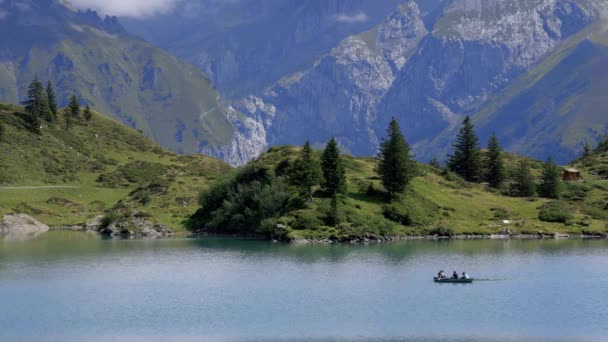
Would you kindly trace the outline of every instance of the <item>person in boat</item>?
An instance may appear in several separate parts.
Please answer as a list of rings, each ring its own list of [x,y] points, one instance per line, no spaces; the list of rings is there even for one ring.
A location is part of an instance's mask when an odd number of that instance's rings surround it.
[[[467,273],[465,272],[463,272],[462,275],[461,279],[469,279],[469,277]]]
[[[452,277],[454,279],[459,279],[458,273],[454,270]]]
[[[437,276],[438,279],[442,279],[445,278],[445,275],[443,270],[440,270]]]

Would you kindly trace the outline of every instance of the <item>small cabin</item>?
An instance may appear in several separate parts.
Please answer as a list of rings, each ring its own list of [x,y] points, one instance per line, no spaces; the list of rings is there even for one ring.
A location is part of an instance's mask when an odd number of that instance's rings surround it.
[[[571,168],[565,168],[563,171],[562,180],[570,182],[574,181],[578,181],[582,180],[581,172],[579,170]]]

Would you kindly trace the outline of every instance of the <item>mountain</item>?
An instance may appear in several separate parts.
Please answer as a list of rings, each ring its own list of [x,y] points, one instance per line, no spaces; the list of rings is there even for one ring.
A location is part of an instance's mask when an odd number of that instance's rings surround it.
[[[176,231],[182,228],[181,222],[197,207],[196,195],[199,191],[231,169],[229,165],[217,159],[199,155],[185,156],[175,154],[165,149],[139,132],[101,114],[94,112],[91,121],[81,122],[66,130],[62,122],[44,125],[40,134],[35,134],[26,129],[22,108],[11,105],[0,104],[0,191],[0,216],[12,213],[28,214],[52,226],[67,226],[78,225],[110,212],[126,218],[137,212],[139,218],[158,222]]]
[[[282,77],[309,67],[319,55],[325,53],[346,37],[369,29],[389,14],[401,0],[264,0],[240,0],[236,1],[190,1],[180,3],[172,13],[145,18],[120,18],[128,30],[165,49],[205,71],[212,79],[224,96],[232,98],[258,92],[271,85]],[[439,0],[426,0],[429,7]]]
[[[25,97],[27,85],[37,74],[43,81],[49,80],[56,86],[60,105],[66,105],[69,95],[76,94],[83,104],[90,104],[93,108],[140,130],[171,150],[186,153],[196,153],[218,146],[230,144],[235,130],[229,118],[238,114],[220,103],[218,92],[204,73],[125,31],[115,17],[100,18],[94,11],[76,11],[63,1],[53,0],[7,0],[0,2],[0,38],[2,42],[0,49],[0,101],[18,103]]]
[[[449,152],[455,130],[466,115],[474,116],[483,140],[495,130],[509,149],[538,158],[551,156],[564,163],[582,150],[583,143],[596,141],[608,128],[608,119],[599,112],[605,100],[600,90],[607,76],[602,73],[604,36],[603,2],[598,0],[471,1],[457,0],[437,3],[429,10],[422,10],[420,2],[411,0],[403,3],[383,21],[369,30],[349,37],[321,56],[309,68],[286,76],[260,94],[251,94],[233,102],[234,106],[246,116],[263,125],[266,144],[259,151],[273,145],[290,143],[299,144],[305,139],[312,138],[313,143],[321,143],[336,135],[344,149],[358,155],[373,155],[391,115],[399,120],[419,159],[428,160],[435,156],[442,157]],[[568,101],[565,94],[571,89],[576,102]],[[529,127],[522,128],[531,117],[535,119]],[[576,67],[582,62],[587,64],[583,71]],[[549,129],[545,122],[551,122],[556,129]],[[548,85],[560,84],[560,89]],[[546,104],[560,102],[553,107]]]

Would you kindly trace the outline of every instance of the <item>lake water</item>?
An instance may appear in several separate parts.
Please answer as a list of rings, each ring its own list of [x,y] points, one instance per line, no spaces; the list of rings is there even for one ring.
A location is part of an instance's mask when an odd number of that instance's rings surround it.
[[[0,241],[0,340],[20,341],[111,340],[124,341],[213,340],[387,340],[409,339],[422,340],[520,340],[559,339],[602,340],[608,337],[608,241],[563,240],[559,241],[421,241],[374,245],[289,245],[224,239],[102,240],[86,234],[53,232],[31,241]],[[431,278],[439,269],[465,271],[475,278],[493,279],[468,285],[434,284]]]

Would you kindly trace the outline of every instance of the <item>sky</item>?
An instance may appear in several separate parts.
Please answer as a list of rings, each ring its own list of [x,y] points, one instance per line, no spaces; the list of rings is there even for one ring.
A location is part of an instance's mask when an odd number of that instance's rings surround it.
[[[177,3],[181,2],[183,0],[70,0],[70,3],[76,7],[82,9],[93,9],[105,15],[111,15],[136,18],[159,14],[167,13],[175,7]]]

